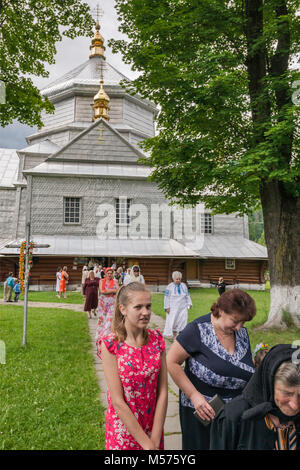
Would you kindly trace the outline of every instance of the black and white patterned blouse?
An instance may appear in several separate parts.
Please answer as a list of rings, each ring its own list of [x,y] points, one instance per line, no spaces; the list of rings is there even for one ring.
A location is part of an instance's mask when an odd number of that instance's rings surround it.
[[[177,340],[180,344],[190,356],[186,361],[185,366],[185,373],[198,391],[208,399],[217,394],[226,402],[241,394],[245,386],[250,379],[255,370],[253,364],[248,334],[245,326],[235,333],[235,349],[232,355],[224,348],[218,339],[211,321],[211,313],[199,318],[188,324],[184,330],[178,335]],[[183,392],[181,392],[181,405],[193,408],[193,404]]]

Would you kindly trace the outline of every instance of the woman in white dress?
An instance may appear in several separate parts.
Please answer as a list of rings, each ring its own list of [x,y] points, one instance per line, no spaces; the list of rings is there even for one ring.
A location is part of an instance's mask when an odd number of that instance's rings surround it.
[[[177,334],[184,329],[188,321],[188,309],[192,307],[192,302],[186,284],[182,282],[182,274],[176,270],[172,275],[173,282],[168,285],[164,295],[164,308],[166,312],[166,321],[163,336],[176,338]]]
[[[60,267],[57,268],[56,277],[56,294],[58,298],[60,298],[59,294],[60,290],[60,286],[61,274],[62,268]]]

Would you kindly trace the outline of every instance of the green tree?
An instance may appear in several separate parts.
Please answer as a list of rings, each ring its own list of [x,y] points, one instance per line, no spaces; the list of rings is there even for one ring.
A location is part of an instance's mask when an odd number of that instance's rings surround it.
[[[262,244],[260,245],[266,246],[265,237],[264,231],[262,231],[261,235],[257,241],[257,243]]]
[[[151,157],[145,162],[153,168],[153,178],[168,198],[182,204],[204,202],[207,207],[217,212],[230,213],[234,212],[249,213],[261,204],[264,217],[265,237],[268,250],[271,285],[271,308],[266,326],[284,326],[282,310],[290,311],[296,324],[300,327],[300,206],[299,103],[300,73],[293,66],[300,52],[300,31],[299,0],[115,0],[122,31],[127,34],[129,41],[112,41],[113,50],[122,52],[125,63],[133,63],[134,69],[143,73],[131,83],[124,83],[132,93],[138,93],[160,105],[161,111],[157,120],[158,135],[146,141],[145,150],[151,150]]]
[[[254,241],[260,243],[259,241],[264,231],[263,218],[262,212],[261,210],[253,213],[249,215],[248,219],[249,223],[249,238]]]
[[[90,15],[90,6],[81,0],[63,0],[59,1],[41,0],[0,0],[0,82],[6,93],[6,102],[0,105],[0,124],[3,128],[15,120],[31,126],[42,127],[41,111],[51,112],[55,109],[48,99],[42,97],[38,89],[34,86],[30,76],[48,77],[45,63],[53,64],[56,51],[56,43],[62,40],[63,36],[74,38],[81,35],[91,35],[93,20]]]

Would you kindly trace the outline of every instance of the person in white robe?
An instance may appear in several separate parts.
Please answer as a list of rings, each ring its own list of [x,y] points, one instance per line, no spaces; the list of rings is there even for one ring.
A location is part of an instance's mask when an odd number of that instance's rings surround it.
[[[164,295],[164,308],[166,312],[166,321],[163,336],[176,338],[177,334],[184,329],[188,321],[188,309],[192,307],[192,302],[186,284],[182,282],[182,274],[176,270],[172,275],[173,282],[168,285]]]

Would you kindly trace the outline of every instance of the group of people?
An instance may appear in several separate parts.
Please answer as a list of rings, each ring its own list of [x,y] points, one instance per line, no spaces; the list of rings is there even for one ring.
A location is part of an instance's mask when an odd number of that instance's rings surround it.
[[[249,294],[236,288],[223,293],[212,306],[210,312],[187,324],[187,312],[192,304],[186,285],[181,282],[181,273],[173,272],[173,281],[166,290],[164,304],[166,312],[166,323],[164,335],[157,329],[152,330],[148,328],[151,316],[151,294],[143,283],[134,281],[120,287],[113,283],[113,271],[108,275],[100,291],[108,290],[104,301],[114,310],[109,328],[97,336],[97,352],[102,361],[107,385],[108,406],[106,418],[105,445],[107,450],[158,450],[164,448],[163,428],[166,415],[168,391],[167,376],[168,371],[180,390],[179,408],[183,450],[233,449],[300,449],[300,367],[293,362],[294,347],[285,343],[271,348],[263,343],[259,344],[252,355],[245,322],[251,321],[256,313],[255,302]],[[223,408],[216,414],[211,399],[216,395],[223,401]],[[164,337],[173,336],[174,342],[166,356]]]
[[[68,270],[67,266],[63,266],[65,267],[59,267],[57,268],[56,277],[56,290],[57,296],[60,300],[62,294],[66,300],[66,295],[67,285],[69,278]]]
[[[18,302],[20,293],[20,287],[18,278],[17,278],[13,276],[13,272],[9,272],[9,274],[7,278],[4,283],[4,291],[3,298],[5,302]],[[13,292],[14,294],[14,300],[12,300]]]
[[[84,311],[87,312],[89,319],[93,314],[96,318],[98,310],[98,320],[96,337],[102,336],[110,333],[113,315],[113,311],[116,294],[121,286],[135,282],[146,283],[138,265],[134,265],[125,272],[122,267],[117,268],[113,267],[104,268],[96,263],[95,266],[84,266],[82,272],[82,292],[85,299]]]

